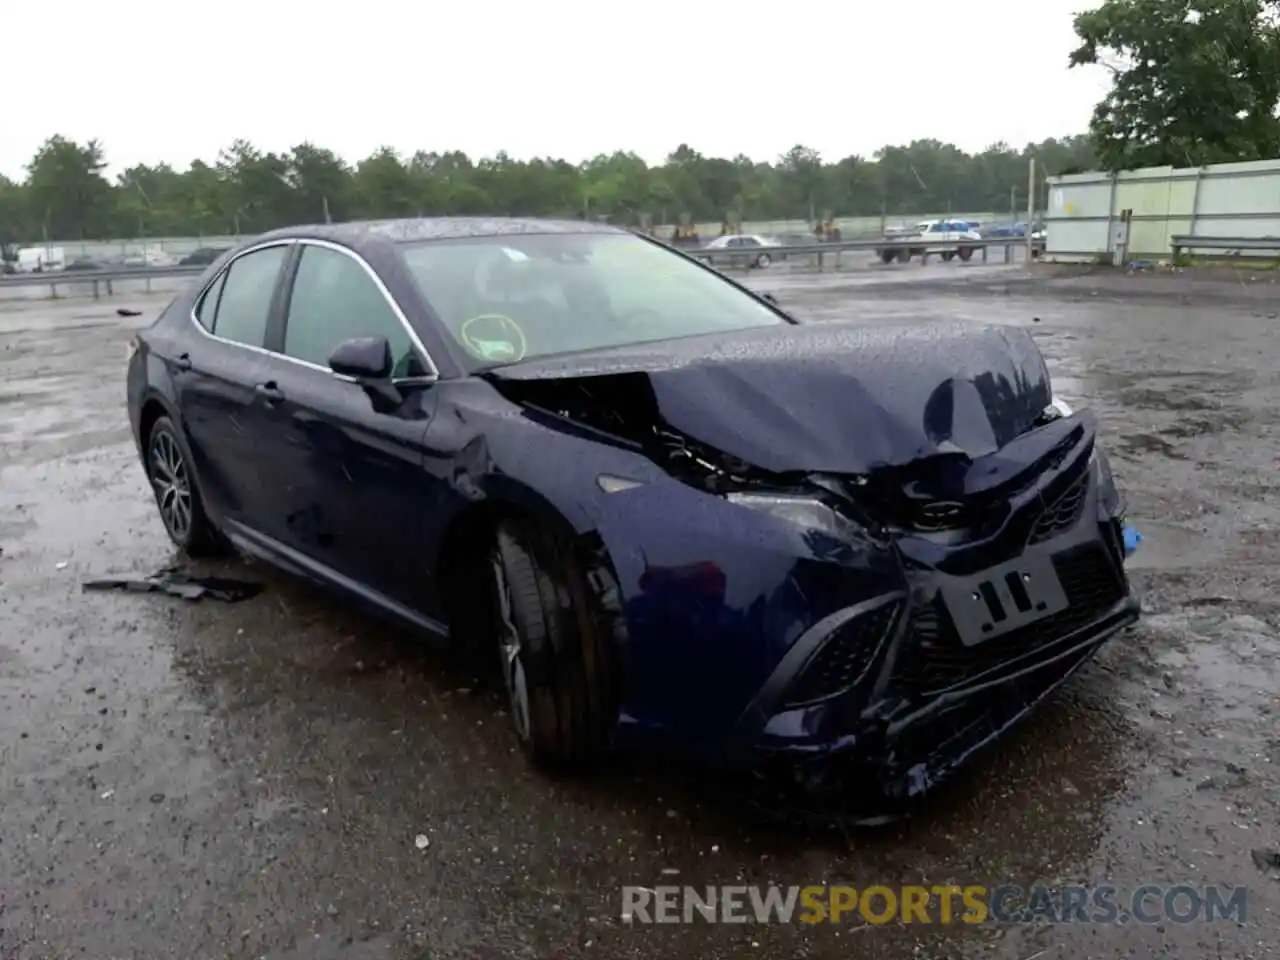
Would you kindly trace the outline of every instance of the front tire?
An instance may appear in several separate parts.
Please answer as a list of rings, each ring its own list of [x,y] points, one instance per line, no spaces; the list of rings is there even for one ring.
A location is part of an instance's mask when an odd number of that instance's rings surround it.
[[[556,768],[581,765],[610,751],[618,715],[618,685],[613,652],[582,571],[567,546],[530,523],[508,520],[499,524],[490,553],[493,617],[500,663],[516,737],[526,755],[538,766]]]
[[[166,416],[160,416],[152,426],[147,439],[146,470],[166,532],[174,544],[192,558],[220,556],[227,552],[227,545],[208,516],[196,484],[187,448],[172,420]]]

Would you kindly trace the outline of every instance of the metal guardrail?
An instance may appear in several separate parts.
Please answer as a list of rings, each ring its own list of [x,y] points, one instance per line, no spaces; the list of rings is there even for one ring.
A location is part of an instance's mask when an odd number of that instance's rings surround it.
[[[713,263],[720,261],[751,266],[764,254],[772,261],[786,261],[806,257],[817,257],[820,269],[825,257],[832,256],[838,264],[841,253],[861,251],[865,252],[896,251],[921,251],[921,262],[926,264],[930,257],[941,255],[944,251],[965,248],[981,252],[983,261],[988,262],[990,247],[1004,247],[1004,263],[1012,262],[1014,249],[1028,247],[1027,237],[990,237],[973,240],[938,242],[927,241],[918,237],[866,239],[812,243],[800,245],[786,245],[715,249],[676,247],[686,255]],[[1032,245],[1037,254],[1044,249],[1044,240],[1035,240]]]
[[[768,254],[771,261],[785,262],[806,258],[816,258],[818,268],[822,269],[828,257],[838,267],[842,252],[921,251],[922,264],[947,249],[962,247],[981,252],[983,262],[987,261],[991,247],[1004,247],[1004,263],[1012,262],[1014,249],[1028,245],[1025,237],[1001,237],[943,243],[929,243],[915,237],[846,240],[792,245],[769,246],[746,249],[673,247],[690,256],[716,265],[725,264],[752,267],[762,254]],[[76,271],[68,270],[0,275],[0,290],[22,287],[49,287],[53,297],[57,298],[59,288],[91,286],[94,300],[114,293],[113,284],[121,282],[145,282],[150,291],[150,281],[197,276],[207,270],[207,265],[173,266]],[[1043,249],[1043,241],[1038,241],[1035,246],[1037,252]]]
[[[1186,250],[1192,249],[1215,250],[1238,255],[1245,250],[1267,251],[1280,253],[1280,237],[1222,237],[1183,235],[1174,235],[1171,239],[1172,257],[1177,258]]]
[[[51,288],[52,295],[56,298],[58,287],[81,286],[92,286],[94,299],[113,294],[113,283],[125,281],[146,281],[149,290],[151,280],[156,280],[200,275],[207,269],[207,265],[195,265],[185,266],[174,265],[154,267],[86,270],[64,270],[0,275],[0,291],[8,288],[42,286]]]

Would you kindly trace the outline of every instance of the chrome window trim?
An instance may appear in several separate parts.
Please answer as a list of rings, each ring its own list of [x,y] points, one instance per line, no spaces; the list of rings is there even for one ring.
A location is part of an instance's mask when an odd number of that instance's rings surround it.
[[[263,241],[239,252],[203,286],[193,301],[189,317],[199,332],[212,340],[290,362],[347,382],[356,383],[354,378],[334,373],[330,368],[262,347],[243,343],[220,337],[203,326],[196,312],[211,287],[242,257],[274,247],[314,246],[338,252],[352,259],[361,266],[383,297],[409,337],[411,345],[428,371],[426,375],[393,379],[392,384],[409,386],[433,384],[440,379],[440,372],[419,336],[382,280],[367,261],[356,252],[339,244],[320,239],[295,237]]]

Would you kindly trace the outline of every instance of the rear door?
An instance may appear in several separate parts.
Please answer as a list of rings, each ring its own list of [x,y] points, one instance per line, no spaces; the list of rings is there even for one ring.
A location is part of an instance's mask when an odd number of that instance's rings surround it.
[[[202,491],[217,514],[244,522],[262,508],[263,494],[254,462],[254,412],[259,400],[254,393],[265,357],[264,344],[270,316],[279,306],[283,268],[292,246],[281,244],[251,250],[234,259],[212,282],[197,301],[192,320],[204,335],[191,340],[189,351],[171,361],[175,391]]]
[[[257,460],[273,504],[267,534],[336,573],[412,609],[421,610],[430,592],[426,517],[443,492],[423,468],[423,443],[436,397],[430,386],[402,386],[398,405],[376,404],[360,385],[337,377],[328,368],[328,357],[341,342],[356,337],[384,337],[391,344],[395,378],[417,378],[433,370],[390,294],[358,255],[341,247],[303,242],[280,328],[272,337],[262,381],[274,394],[267,428],[258,434]]]

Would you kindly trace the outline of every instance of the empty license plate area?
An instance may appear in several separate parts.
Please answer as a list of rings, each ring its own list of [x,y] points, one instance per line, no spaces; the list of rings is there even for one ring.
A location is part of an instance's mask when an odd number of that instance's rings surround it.
[[[1065,609],[1068,604],[1067,596],[1049,556],[1038,551],[968,578],[948,578],[941,588],[942,597],[962,644],[971,646],[1028,625]]]

